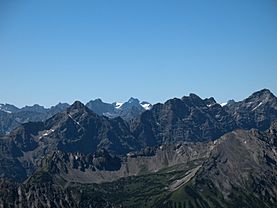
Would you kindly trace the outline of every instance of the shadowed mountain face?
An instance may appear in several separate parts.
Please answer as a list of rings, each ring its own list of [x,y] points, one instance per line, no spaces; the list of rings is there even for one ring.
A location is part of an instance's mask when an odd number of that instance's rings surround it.
[[[16,207],[27,205],[37,207],[44,207],[49,202],[57,201],[69,207],[85,207],[91,205],[97,207],[202,207],[276,207],[277,174],[276,170],[277,158],[276,150],[277,133],[276,122],[265,132],[254,130],[237,130],[226,134],[214,142],[193,144],[189,143],[181,143],[177,145],[165,145],[160,148],[147,150],[124,157],[109,156],[108,152],[102,151],[93,155],[85,155],[74,153],[66,153],[58,152],[43,161],[42,166],[22,185],[9,181],[0,181],[0,196],[6,196],[0,200],[1,206],[16,203]],[[44,190],[46,194],[41,195]]]
[[[121,119],[122,118],[110,119],[99,116],[91,111],[80,102],[76,101],[75,103],[63,112],[57,114],[44,122],[30,123],[23,124],[22,126],[12,131],[9,136],[13,140],[22,151],[31,151],[42,145],[46,148],[50,148],[59,149],[68,152],[79,152],[87,154],[94,152],[99,148],[104,148],[112,152],[115,151],[119,154],[126,152],[129,150],[128,144],[134,144],[134,139],[129,131],[128,124]]]
[[[276,123],[275,121],[267,132],[260,132],[256,130],[244,131],[246,130],[237,130],[227,134],[220,138],[211,152],[209,159],[205,161],[191,182],[171,194],[169,201],[177,201],[177,203],[190,204],[194,207],[276,207],[277,199],[277,180],[277,156],[276,152],[277,148],[276,143],[277,139],[276,128]]]
[[[15,129],[8,135],[3,138],[5,142],[5,155],[14,163],[18,164],[18,168],[24,166],[30,175],[36,168],[41,159],[57,150],[61,150],[65,152],[77,152],[85,154],[93,153],[101,149],[105,149],[111,153],[121,154],[125,154],[131,151],[139,149],[139,145],[130,132],[128,124],[124,120],[119,117],[114,119],[110,119],[106,117],[99,116],[91,111],[81,103],[77,101],[74,104],[64,111],[57,114],[44,122],[27,123]],[[2,166],[3,170],[11,166],[5,165],[3,162]]]
[[[277,131],[276,98],[269,90],[262,90],[239,102],[230,102],[222,108],[213,98],[203,99],[194,94],[178,99],[172,99],[162,104],[156,104],[150,109],[141,113],[139,117],[128,123],[120,117],[110,118],[96,114],[83,104],[77,101],[72,105],[64,110],[62,105],[55,115],[43,122],[31,122],[22,124],[0,139],[0,206],[9,207],[45,207],[49,206],[58,207],[103,207],[276,207],[277,200]],[[133,99],[128,103],[121,105],[122,110],[142,105],[138,100]]]
[[[152,110],[143,113],[132,125],[132,129],[136,137],[147,145],[153,146],[165,143],[172,143],[180,141],[204,141],[213,140],[219,137],[225,133],[238,127],[235,121],[220,105],[215,102],[211,102],[212,98],[204,100],[193,94],[190,94],[190,96],[179,99],[175,98],[168,101],[164,104],[157,104],[153,106]]]
[[[115,106],[113,104],[105,103],[100,99],[96,99],[96,100],[89,101],[86,105],[88,108],[94,112],[99,115],[104,115],[108,113],[113,114],[115,113]]]
[[[57,116],[62,116],[64,122],[60,122],[60,118],[55,118],[55,116],[45,122],[52,129],[58,133],[58,138],[61,139],[59,143],[59,148],[67,152],[79,152],[87,154],[92,153],[99,149],[103,148],[113,153],[121,154],[125,154],[131,150],[137,148],[136,140],[135,139],[130,132],[128,124],[121,118],[110,119],[102,116],[99,116],[91,111],[80,102],[76,102],[66,111]]]
[[[264,130],[268,128],[272,120],[276,119],[277,111],[277,99],[269,90],[265,89],[254,93],[251,96],[244,100],[239,102],[231,102],[227,104],[224,108],[232,117],[236,122],[238,126],[244,129],[248,129],[255,128],[262,130]]]
[[[277,98],[268,90],[262,90],[255,93],[246,99],[240,102],[233,102],[223,107],[217,103],[213,98],[205,99],[203,100],[195,94],[190,94],[187,98],[186,96],[181,99],[176,98],[169,100],[163,104],[157,104],[153,106],[152,110],[144,112],[137,120],[132,123],[132,130],[137,138],[142,141],[147,145],[153,146],[165,143],[173,143],[177,141],[207,141],[216,139],[224,134],[237,128],[248,129],[255,128],[262,130],[269,128],[271,122],[277,118]]]

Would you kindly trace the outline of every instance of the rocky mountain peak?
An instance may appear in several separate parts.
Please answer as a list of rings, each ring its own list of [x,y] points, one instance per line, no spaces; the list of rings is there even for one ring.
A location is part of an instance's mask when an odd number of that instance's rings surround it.
[[[32,105],[34,106],[26,106],[21,109],[21,111],[31,111],[41,113],[45,112],[46,110],[44,107],[37,104]]]
[[[238,126],[242,128],[247,129],[256,128],[260,130],[266,130],[270,125],[271,121],[275,120],[277,113],[277,99],[268,89],[264,89],[254,93],[250,96],[242,101],[236,102],[228,103],[224,108],[235,120]]]
[[[213,97],[208,98],[204,99],[205,104],[208,106],[209,106],[213,105],[217,103]]]
[[[98,98],[94,100],[94,102],[99,103],[103,103],[103,101],[99,98]]]
[[[107,103],[103,102],[99,97],[98,99],[92,100],[87,103],[86,106],[87,107],[95,113],[99,115],[104,115],[109,114],[109,115],[114,113],[115,109],[114,105],[112,104]]]
[[[81,109],[85,109],[86,108],[84,104],[83,103],[79,101],[75,101],[69,108],[70,110]]]
[[[247,102],[255,102],[260,101],[264,103],[272,100],[276,98],[271,91],[267,89],[263,89],[263,90],[258,91],[254,93],[245,100]]]
[[[56,105],[51,107],[51,108],[54,107],[60,108],[69,107],[69,104],[67,103],[62,103],[60,102]]]
[[[135,107],[139,109],[140,110],[142,110],[143,109],[141,105],[140,106],[140,101],[136,98],[131,97],[127,102],[123,103],[121,107],[119,108],[123,109],[127,109]]]
[[[131,97],[128,101],[129,104],[139,104],[140,101],[136,98]]]
[[[189,96],[186,96],[182,97],[182,101],[183,101],[188,104],[188,103],[196,105],[205,105],[205,104],[201,98],[197,95],[193,93],[190,93]]]
[[[9,113],[13,113],[19,110],[20,109],[15,106],[10,104],[0,104],[0,111],[8,112]]]
[[[193,100],[202,100],[199,96],[193,93],[190,93],[189,95],[189,99],[190,98]]]
[[[49,109],[48,110],[50,115],[55,115],[55,114],[63,111],[67,108],[71,106],[70,105],[66,103],[58,103],[57,105],[53,106]]]
[[[74,115],[74,117],[83,115],[84,114],[89,114],[93,113],[92,111],[81,102],[80,101],[76,101],[68,108],[67,109],[67,113],[71,115]]]
[[[265,96],[274,96],[272,92],[268,89],[263,89],[261,90],[256,92],[251,95],[254,96],[258,96],[260,97]]]

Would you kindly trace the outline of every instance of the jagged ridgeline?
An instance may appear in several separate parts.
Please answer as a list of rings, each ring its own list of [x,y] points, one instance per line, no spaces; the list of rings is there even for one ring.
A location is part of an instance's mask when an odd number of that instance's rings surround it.
[[[11,105],[1,105],[0,115],[2,128],[9,126],[8,131],[3,131],[0,140],[0,207],[112,207],[170,207],[174,208],[201,207],[277,207],[277,99],[268,89],[253,93],[250,97],[238,102],[232,101],[223,106],[219,104],[212,98],[202,99],[194,94],[178,99],[171,99],[162,104],[158,103],[154,105],[132,98],[124,104],[119,103],[107,104],[98,99],[90,102],[85,105],[77,101],[71,105],[60,104],[59,107],[47,109],[35,106],[37,112],[32,114],[45,116],[33,122],[11,124],[15,117],[22,118],[19,113],[26,112]]]
[[[10,104],[0,104],[0,133],[4,134],[8,133],[13,129],[23,123],[30,122],[44,121],[56,114],[63,111],[71,105],[64,103],[60,103],[56,105],[49,108],[46,108],[37,104],[31,106],[27,106],[20,108]],[[152,108],[151,104],[145,101],[141,102],[137,99],[131,97],[127,102],[123,103],[115,102],[111,104],[103,102],[101,99],[91,100],[86,105],[90,110],[99,115],[103,115],[110,118],[114,118],[119,116],[123,118],[124,120],[129,121],[139,116],[143,112]]]

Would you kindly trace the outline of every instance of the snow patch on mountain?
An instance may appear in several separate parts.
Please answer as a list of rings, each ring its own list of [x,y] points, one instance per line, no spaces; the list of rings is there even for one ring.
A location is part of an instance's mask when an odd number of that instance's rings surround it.
[[[260,102],[257,106],[252,109],[252,111],[254,111],[264,103],[262,102]]]
[[[120,109],[123,104],[124,103],[118,102],[116,102],[115,107],[116,109]]]
[[[10,111],[5,109],[5,106],[2,104],[0,104],[0,110],[7,113],[13,113]]]
[[[150,103],[141,103],[141,106],[146,110],[150,110],[152,106]]]

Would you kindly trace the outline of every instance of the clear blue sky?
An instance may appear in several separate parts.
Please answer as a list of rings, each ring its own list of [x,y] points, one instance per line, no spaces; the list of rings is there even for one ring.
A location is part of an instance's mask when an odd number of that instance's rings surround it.
[[[276,96],[277,92],[277,0],[115,0],[66,1],[58,0],[37,1],[23,0],[0,0],[0,103],[13,103],[19,106],[29,105],[36,103],[48,106],[53,105],[60,101],[72,103],[75,99],[84,102],[100,97],[107,102],[127,100],[131,96],[154,103],[174,97],[180,97],[193,92],[204,98],[212,96],[220,103],[232,98],[239,100],[262,88],[269,88]]]

